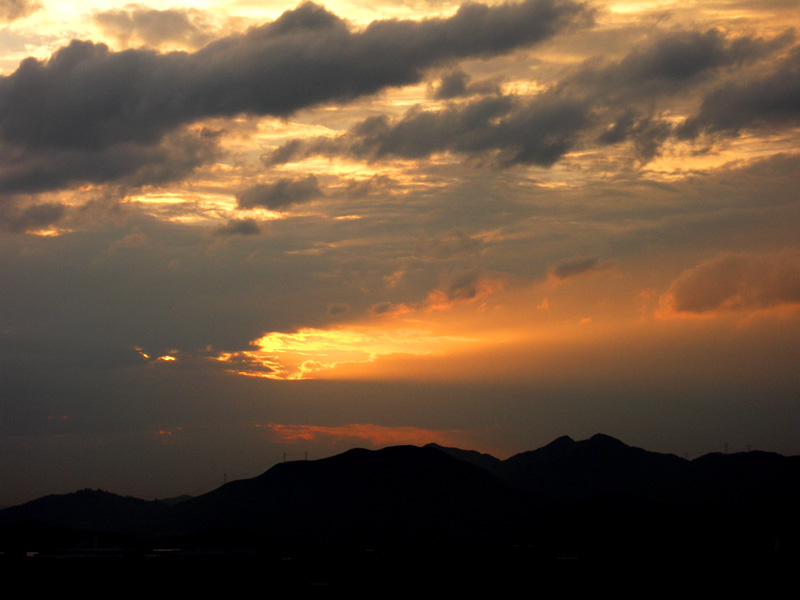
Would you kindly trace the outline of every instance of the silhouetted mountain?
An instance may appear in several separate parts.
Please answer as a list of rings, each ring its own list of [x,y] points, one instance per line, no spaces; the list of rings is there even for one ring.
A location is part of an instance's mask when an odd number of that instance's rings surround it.
[[[656,453],[629,446],[609,436],[598,434],[589,439],[577,443],[566,435],[537,450],[517,454],[498,465],[493,471],[499,478],[510,486],[556,502],[577,502],[590,497],[611,494],[632,495],[641,499],[680,500],[688,490],[686,486],[690,471],[689,462],[674,455]]]
[[[183,495],[175,497],[159,499],[160,502],[168,506],[173,506],[180,503],[184,502],[193,498],[192,496],[188,495]]]
[[[465,450],[449,447],[444,447],[434,443],[430,443],[424,447],[437,449],[453,457],[484,469],[495,474],[498,467],[503,461],[491,455],[471,450]]]
[[[62,496],[50,496],[0,511],[0,550],[41,547],[129,546],[139,544],[169,543],[180,547],[261,547],[273,543],[371,543],[382,544],[455,541],[506,543],[513,539],[537,552],[586,553],[614,547],[618,552],[636,547],[653,549],[720,548],[797,548],[800,535],[796,506],[800,498],[800,458],[757,452],[729,455],[711,454],[692,461],[631,447],[603,434],[580,442],[564,436],[539,449],[501,461],[489,455],[433,445],[392,447],[376,451],[356,449],[327,459],[281,463],[256,478],[231,482],[209,493],[191,499],[149,502],[89,489]]]
[[[0,511],[0,525],[28,522],[79,530],[86,530],[135,535],[147,531],[154,531],[163,525],[161,518],[168,506],[159,501],[147,501],[131,497],[125,497],[100,490],[85,489],[70,494],[62,495],[51,495]]]
[[[225,531],[259,532],[275,538],[340,539],[430,539],[490,536],[512,531],[515,524],[512,495],[501,482],[484,470],[451,457],[436,449],[403,446],[374,451],[355,449],[327,459],[281,463],[257,478],[231,482],[211,492],[175,506],[170,513],[175,533]]]

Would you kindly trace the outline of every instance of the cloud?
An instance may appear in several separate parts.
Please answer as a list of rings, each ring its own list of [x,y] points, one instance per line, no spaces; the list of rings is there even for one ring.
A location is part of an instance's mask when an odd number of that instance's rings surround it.
[[[322,195],[317,178],[311,174],[297,179],[283,178],[268,184],[258,184],[246,189],[237,195],[237,204],[240,209],[248,209],[263,207],[273,210],[281,210],[296,204],[308,202]]]
[[[415,246],[415,250],[422,255],[431,256],[436,258],[445,259],[460,255],[470,254],[476,251],[481,246],[482,242],[480,239],[471,237],[459,230],[455,230],[452,235],[448,235],[438,236],[431,238],[421,235]]]
[[[58,221],[64,216],[66,209],[64,205],[57,203],[41,203],[28,206],[21,209],[12,205],[0,205],[0,228],[13,233],[19,233],[46,227]]]
[[[704,98],[698,113],[685,121],[679,128],[679,134],[685,138],[694,138],[702,132],[719,132],[736,135],[742,129],[747,127],[770,126],[786,124],[797,124],[800,120],[800,45],[793,48],[785,58],[766,74],[760,72],[743,79],[734,79],[715,87]]]
[[[635,48],[619,61],[607,63],[592,59],[584,63],[576,73],[566,79],[562,86],[587,88],[613,98],[619,98],[629,101],[636,98],[647,98],[680,92],[717,70],[752,62],[786,45],[794,39],[794,32],[790,31],[771,39],[755,38],[750,36],[730,37],[712,28],[705,31],[679,30],[663,34],[653,41]]]
[[[42,9],[42,5],[38,2],[29,0],[0,0],[0,21],[11,22],[28,16],[34,12]]]
[[[81,164],[102,158],[101,151],[158,144],[171,131],[209,117],[230,117],[243,113],[284,116],[303,108],[334,101],[346,101],[394,86],[419,82],[427,69],[444,61],[494,56],[539,42],[578,22],[585,23],[590,11],[583,5],[567,0],[531,0],[491,7],[466,3],[452,17],[410,21],[391,20],[375,21],[361,31],[352,31],[344,20],[309,1],[281,15],[276,21],[218,40],[193,53],[177,52],[162,54],[144,48],[112,53],[106,45],[74,40],[45,61],[27,57],[13,74],[0,78],[0,138],[7,153],[14,153],[18,163],[39,162],[53,184],[80,180],[62,173],[75,170],[73,151],[82,153]],[[85,163],[78,170],[91,171]]]
[[[452,104],[440,110],[423,110],[418,107],[412,108],[400,119],[392,121],[385,116],[370,117],[354,125],[344,134],[333,138],[322,137],[303,142],[293,140],[279,147],[264,161],[269,165],[315,155],[342,155],[368,160],[395,158],[417,159],[444,152],[477,156],[488,155],[500,165],[531,164],[550,167],[574,146],[579,135],[592,122],[588,105],[579,101],[547,95],[526,102],[513,95],[482,97],[464,104]]]
[[[122,44],[126,46],[137,42],[156,47],[165,42],[175,42],[191,48],[201,47],[213,39],[214,30],[205,20],[202,12],[192,9],[185,10],[179,9],[156,10],[140,4],[131,4],[122,9],[113,9],[96,13],[93,18],[107,33],[113,36]]]
[[[588,257],[579,257],[563,259],[550,266],[549,271],[550,277],[557,280],[563,280],[588,273],[607,269],[611,267],[611,263],[607,261],[602,261],[598,256],[590,256]]]
[[[215,232],[218,235],[256,235],[260,233],[261,229],[257,221],[253,219],[245,218],[247,219],[231,219],[224,225],[218,228]]]
[[[443,99],[447,100],[459,97],[466,97],[474,95],[491,94],[500,94],[500,87],[495,81],[489,81],[470,83],[470,76],[461,70],[457,70],[449,73],[442,77],[439,84],[436,88],[434,94],[434,99]]]
[[[800,304],[800,254],[795,250],[788,250],[767,254],[723,253],[691,269],[684,271],[670,286],[666,294],[661,297],[661,305],[674,311],[701,314],[721,309],[742,310],[757,310],[785,304]]]
[[[151,184],[160,184],[181,179],[198,167],[211,161],[218,154],[218,134],[204,130],[199,132],[191,131],[177,131],[155,144],[132,142],[125,142],[100,148],[80,148],[48,147],[25,152],[8,146],[0,147],[0,192],[39,192],[58,189],[72,184],[113,182],[133,187]]]
[[[691,100],[721,78],[735,76],[740,81],[742,70],[776,54],[794,41],[795,34],[792,29],[771,38],[726,35],[716,28],[705,30],[678,30],[655,35],[655,39],[635,47],[618,61],[607,61],[596,58],[589,59],[555,86],[560,94],[591,102],[598,121],[611,122],[596,140],[602,147],[632,141],[636,157],[645,164],[660,154],[663,144],[677,134],[681,138],[693,137],[702,126],[695,122],[676,129],[668,116],[675,110],[673,97],[680,95],[682,103]],[[706,100],[710,108],[718,105],[713,92]]]
[[[617,144],[629,139],[633,140],[637,158],[643,162],[648,162],[660,154],[662,144],[673,134],[673,127],[665,121],[648,117],[638,117],[634,111],[627,111],[608,129],[597,140],[602,145],[608,145]]]
[[[488,276],[478,268],[458,270],[444,276],[439,286],[429,294],[426,300],[426,309],[431,310],[447,310],[457,302],[472,302],[482,298],[504,287],[507,280],[504,276]]]

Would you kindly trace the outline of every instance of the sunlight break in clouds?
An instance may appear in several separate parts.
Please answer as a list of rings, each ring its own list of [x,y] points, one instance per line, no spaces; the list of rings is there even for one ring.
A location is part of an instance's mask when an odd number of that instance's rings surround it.
[[[280,379],[294,380],[330,376],[337,366],[374,362],[378,357],[396,354],[421,355],[442,353],[456,346],[461,346],[476,341],[470,337],[438,335],[424,329],[402,328],[390,328],[381,329],[365,326],[328,330],[304,329],[294,333],[270,333],[252,343],[259,350],[219,355],[218,360],[236,365],[231,371],[241,375]]]

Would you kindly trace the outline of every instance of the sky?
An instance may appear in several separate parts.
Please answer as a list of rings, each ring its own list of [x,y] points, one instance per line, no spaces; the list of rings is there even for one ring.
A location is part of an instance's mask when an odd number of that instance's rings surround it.
[[[435,0],[347,0],[320,4],[253,0],[154,2],[0,0],[0,505],[91,487],[149,499],[207,492],[228,480],[256,476],[279,461],[330,456],[350,448],[433,442],[507,456],[543,446],[563,434],[581,440],[601,431],[634,446],[691,458],[726,449],[800,454],[800,12],[799,0],[533,0],[460,4]]]

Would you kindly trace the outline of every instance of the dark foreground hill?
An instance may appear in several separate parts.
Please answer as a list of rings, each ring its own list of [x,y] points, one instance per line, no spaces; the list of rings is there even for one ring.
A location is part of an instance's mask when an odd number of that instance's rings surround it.
[[[524,517],[515,494],[487,471],[451,457],[437,449],[406,446],[373,451],[355,449],[327,459],[279,464],[258,477],[229,483],[209,493],[177,505],[169,512],[170,534],[175,535],[229,531],[255,532],[277,539],[367,540],[470,539],[509,535]]]
[[[33,551],[53,554],[108,550],[142,554],[160,546],[195,552],[262,552],[270,548],[336,546],[385,548],[398,546],[466,548],[487,547],[526,548],[538,556],[615,556],[759,555],[798,555],[798,501],[800,497],[800,459],[765,453],[713,454],[692,461],[631,447],[606,435],[579,442],[563,437],[538,450],[522,453],[504,461],[475,452],[437,447],[393,447],[375,451],[356,449],[328,459],[282,463],[255,478],[231,482],[202,496],[178,502],[151,502],[88,490],[62,496],[51,496],[0,511],[0,550],[10,555]]]

